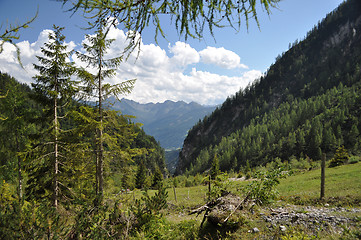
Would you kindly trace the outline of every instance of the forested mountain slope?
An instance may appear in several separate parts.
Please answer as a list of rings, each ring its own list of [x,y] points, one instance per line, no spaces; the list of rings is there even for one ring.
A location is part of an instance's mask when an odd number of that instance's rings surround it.
[[[293,43],[288,51],[277,57],[276,62],[270,67],[265,75],[246,88],[241,90],[227,100],[208,117],[193,127],[189,132],[181,151],[176,173],[180,174],[186,171],[193,173],[208,169],[216,152],[219,157],[222,170],[238,169],[248,161],[252,165],[262,164],[277,157],[286,160],[292,156],[303,157],[307,156],[315,160],[319,158],[321,152],[331,153],[339,145],[344,144],[349,150],[358,151],[360,147],[357,141],[361,127],[360,122],[360,102],[361,26],[361,2],[357,0],[350,0],[343,3],[308,33],[304,40]]]

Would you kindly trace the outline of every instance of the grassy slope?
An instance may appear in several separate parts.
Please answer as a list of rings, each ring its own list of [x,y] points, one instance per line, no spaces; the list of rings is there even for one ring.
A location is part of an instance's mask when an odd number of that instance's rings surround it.
[[[357,163],[358,164],[345,165],[333,168],[326,168],[326,173],[325,194],[326,200],[332,201],[336,200],[341,201],[336,204],[344,205],[350,202],[361,204],[361,162]],[[288,199],[298,199],[297,203],[306,203],[319,198],[320,194],[320,169],[310,171],[296,174],[285,179],[282,179],[278,189],[280,193],[281,199],[287,200]]]

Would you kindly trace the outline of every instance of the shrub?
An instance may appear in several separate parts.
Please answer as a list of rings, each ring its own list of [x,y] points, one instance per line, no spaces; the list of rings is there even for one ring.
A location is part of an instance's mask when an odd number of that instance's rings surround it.
[[[211,180],[211,191],[207,193],[210,200],[211,199],[215,199],[223,195],[224,193],[229,192],[230,188],[230,183],[228,180],[228,176],[226,173],[222,173],[218,175],[217,175],[215,179],[213,180]]]
[[[352,156],[352,158],[351,156],[348,162],[350,164],[354,164],[359,162],[360,158],[361,157],[356,156]]]
[[[308,158],[300,158],[298,161],[295,157],[291,157],[289,164],[291,169],[308,170],[312,167]]]
[[[265,172],[264,171],[256,173],[257,179],[253,181],[243,188],[243,190],[249,197],[250,198],[254,200],[259,204],[265,204],[275,199],[278,195],[278,193],[275,188],[279,183],[279,179],[281,178],[285,178],[290,173],[283,171],[283,168],[279,168],[271,171]]]

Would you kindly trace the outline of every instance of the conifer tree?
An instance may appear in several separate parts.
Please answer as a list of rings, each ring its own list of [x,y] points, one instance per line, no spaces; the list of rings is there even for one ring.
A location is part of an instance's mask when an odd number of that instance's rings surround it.
[[[152,186],[155,190],[156,189],[160,190],[163,186],[163,175],[161,171],[158,166],[156,166],[154,174],[153,173]]]
[[[95,121],[96,137],[95,135],[96,151],[96,161],[95,165],[96,173],[95,175],[96,183],[95,191],[97,196],[102,200],[104,185],[104,147],[105,109],[106,101],[110,96],[114,96],[118,98],[120,94],[130,93],[133,87],[135,80],[129,80],[116,84],[112,85],[106,82],[106,79],[114,77],[116,73],[116,69],[120,64],[122,60],[122,57],[108,58],[106,55],[114,39],[107,39],[106,37],[105,30],[106,20],[104,20],[94,35],[86,35],[87,42],[83,42],[83,47],[87,53],[76,52],[76,56],[94,70],[91,72],[83,68],[79,70],[79,77],[82,79],[84,87],[84,96],[90,99],[97,98],[95,115],[90,116]]]
[[[144,187],[146,180],[146,170],[147,170],[145,166],[144,161],[142,160],[139,165],[137,170],[136,177],[136,188],[141,189]]]
[[[330,167],[334,167],[342,165],[347,162],[350,157],[348,153],[348,152],[342,144],[336,151],[336,152],[330,162]]]
[[[350,148],[353,148],[357,142],[358,141],[359,131],[357,127],[357,123],[354,123],[351,128],[348,134],[348,138],[347,140],[349,141],[347,141]]]
[[[218,175],[220,174],[219,165],[219,159],[217,154],[215,154],[214,158],[213,158],[211,170],[210,175],[211,180],[215,180]]]
[[[32,85],[36,93],[36,99],[44,105],[45,118],[47,119],[48,128],[42,134],[42,139],[47,141],[43,141],[34,149],[42,151],[38,158],[46,161],[43,166],[37,169],[43,169],[38,174],[44,171],[49,171],[49,181],[51,181],[52,195],[53,204],[56,208],[58,205],[60,189],[59,188],[59,165],[65,163],[61,163],[61,158],[64,158],[64,154],[62,154],[60,149],[62,144],[61,140],[62,130],[60,120],[63,116],[58,115],[62,112],[62,106],[64,106],[74,93],[74,83],[70,78],[74,70],[73,66],[67,60],[72,51],[67,51],[67,45],[65,45],[65,37],[62,33],[64,28],[53,25],[54,31],[49,33],[48,40],[41,49],[43,56],[36,56],[41,65],[34,64],[34,68],[40,73],[34,77],[36,82]],[[45,166],[52,170],[46,170]],[[39,187],[46,187],[44,186],[36,186]],[[43,190],[42,192],[47,192]]]

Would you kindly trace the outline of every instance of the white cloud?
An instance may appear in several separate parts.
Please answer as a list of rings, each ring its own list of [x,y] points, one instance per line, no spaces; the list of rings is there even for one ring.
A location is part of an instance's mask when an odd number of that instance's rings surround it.
[[[247,69],[248,67],[245,65],[240,63],[240,57],[235,53],[229,50],[224,49],[223,47],[219,48],[211,47],[208,46],[207,48],[199,52],[202,62],[206,63],[207,64],[213,64],[226,69],[243,68]]]
[[[21,61],[24,68],[21,67],[17,59],[16,48],[12,45],[8,43],[4,43],[4,51],[0,55],[0,71],[8,73],[16,79],[21,82],[29,84],[33,82],[32,77],[39,73],[34,69],[33,64],[40,64],[35,56],[42,56],[41,49],[44,45],[44,43],[48,41],[48,34],[53,30],[43,30],[39,35],[37,41],[33,43],[26,41],[19,42],[17,45],[20,51]],[[67,43],[68,49],[66,50],[70,51],[76,46],[74,42]]]
[[[174,46],[169,46],[169,51],[175,55],[172,58],[173,63],[177,66],[180,67],[184,67],[188,65],[198,63],[200,59],[199,53],[187,43],[177,41]]]
[[[153,102],[162,102],[166,100],[171,100],[175,101],[182,100],[189,102],[194,101],[203,104],[218,104],[223,102],[227,96],[232,95],[240,89],[245,87],[255,79],[261,76],[261,72],[256,70],[247,71],[236,77],[232,77],[213,73],[209,70],[201,71],[197,69],[197,64],[201,61],[206,64],[214,64],[226,68],[246,68],[240,62],[239,56],[233,52],[222,48],[215,48],[209,47],[199,52],[193,48],[188,44],[181,42],[177,42],[167,48],[169,52],[153,44],[146,45],[141,42],[141,50],[137,59],[137,52],[133,52],[130,56],[128,60],[123,62],[117,71],[116,77],[108,80],[112,83],[118,83],[125,80],[137,78],[133,92],[126,97],[142,103]],[[0,54],[0,70],[10,74],[20,81],[28,83],[32,82],[32,76],[38,73],[32,68],[32,63],[37,62],[35,55],[40,55],[40,48],[47,40],[47,35],[49,30],[45,30],[40,33],[38,40],[34,43],[30,43],[25,41],[18,44],[21,51],[22,61],[26,70],[22,69],[17,62],[15,48],[10,45],[6,45],[2,54]],[[114,57],[119,55],[123,50],[126,45],[126,34],[121,30],[112,27],[109,33],[110,38],[116,38],[109,50],[107,57]],[[76,46],[73,42],[69,42],[69,48],[75,48],[82,49],[80,45]],[[74,55],[72,58],[76,64],[81,65],[80,61]],[[187,68],[192,67],[190,72],[186,73]],[[209,69],[213,69],[211,65]]]

